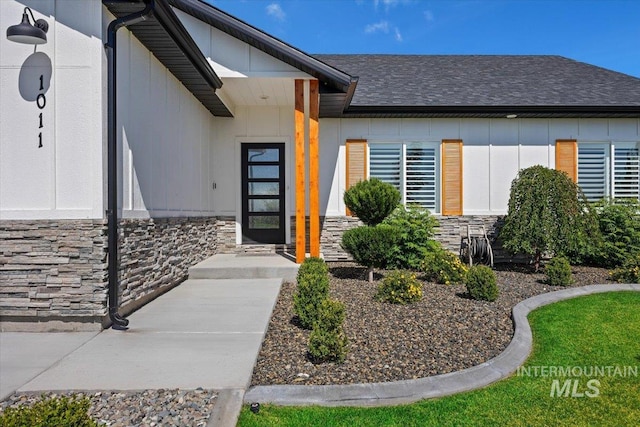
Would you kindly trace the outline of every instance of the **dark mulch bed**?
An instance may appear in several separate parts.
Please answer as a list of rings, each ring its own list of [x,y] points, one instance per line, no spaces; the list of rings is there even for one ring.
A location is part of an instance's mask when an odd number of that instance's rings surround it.
[[[344,363],[312,364],[307,357],[307,345],[310,332],[299,328],[294,317],[292,298],[295,288],[294,283],[283,284],[252,378],[252,385],[287,384],[344,384],[412,379],[451,372],[483,363],[501,353],[510,342],[513,332],[510,309],[519,302],[534,295],[561,289],[544,284],[544,274],[534,273],[529,266],[499,265],[496,269],[500,294],[498,300],[492,303],[470,300],[466,295],[466,289],[463,285],[449,286],[424,282],[422,301],[409,305],[394,305],[373,300],[377,285],[366,282],[366,270],[351,263],[330,263],[331,285],[331,297],[344,302],[346,309],[345,329],[350,344],[349,353]],[[572,267],[575,286],[608,283],[608,270],[589,267]],[[383,277],[377,274],[376,281]]]

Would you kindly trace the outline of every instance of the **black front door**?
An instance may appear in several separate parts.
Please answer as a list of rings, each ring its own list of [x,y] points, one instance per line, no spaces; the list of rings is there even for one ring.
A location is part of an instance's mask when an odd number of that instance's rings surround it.
[[[243,143],[242,148],[242,221],[243,243],[285,243],[285,145],[281,143]]]

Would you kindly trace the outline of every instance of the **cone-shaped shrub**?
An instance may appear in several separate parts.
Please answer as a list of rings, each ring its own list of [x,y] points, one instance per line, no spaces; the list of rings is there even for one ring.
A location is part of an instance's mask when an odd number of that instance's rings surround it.
[[[298,271],[297,278],[297,290],[294,296],[294,310],[299,320],[302,327],[306,329],[311,329],[317,318],[320,306],[324,300],[328,298],[329,294],[329,285],[328,268],[325,262],[319,258],[308,258],[303,262]]]
[[[345,316],[345,309],[343,304],[338,301],[327,299],[321,305],[318,314],[317,320],[314,324],[312,332],[309,339],[309,353],[312,361],[316,363],[329,362],[341,362],[345,359],[348,349],[348,341],[343,329],[343,323]]]

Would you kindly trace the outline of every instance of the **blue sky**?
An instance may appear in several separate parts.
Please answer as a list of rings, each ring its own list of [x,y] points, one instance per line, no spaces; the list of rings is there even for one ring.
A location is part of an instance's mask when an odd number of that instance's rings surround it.
[[[206,0],[224,11],[308,53],[386,53],[409,54],[550,54],[559,55],[640,77],[640,0],[352,0]]]

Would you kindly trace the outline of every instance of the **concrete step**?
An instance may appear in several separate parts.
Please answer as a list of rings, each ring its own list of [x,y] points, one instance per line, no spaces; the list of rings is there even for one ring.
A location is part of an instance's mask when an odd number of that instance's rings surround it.
[[[281,278],[287,281],[295,281],[299,265],[291,260],[279,254],[217,254],[197,264],[189,269],[189,279],[254,279]]]

